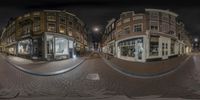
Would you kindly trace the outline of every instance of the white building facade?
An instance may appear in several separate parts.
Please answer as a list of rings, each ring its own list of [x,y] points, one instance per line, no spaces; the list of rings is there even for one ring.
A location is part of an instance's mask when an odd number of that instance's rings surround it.
[[[151,9],[145,9],[145,13],[140,14],[136,14],[132,11],[127,12],[123,12],[120,16],[120,17],[116,22],[116,29],[115,36],[116,36],[115,40],[112,40],[113,42],[107,44],[104,48],[107,48],[103,51],[108,52],[110,51],[109,47],[111,43],[115,42],[114,48],[111,50],[115,50],[113,54],[117,58],[130,61],[143,62],[156,60],[160,60],[169,59],[169,58],[178,56],[190,52],[190,47],[187,45],[177,37],[176,22],[176,18],[178,15],[174,13],[167,10]]]

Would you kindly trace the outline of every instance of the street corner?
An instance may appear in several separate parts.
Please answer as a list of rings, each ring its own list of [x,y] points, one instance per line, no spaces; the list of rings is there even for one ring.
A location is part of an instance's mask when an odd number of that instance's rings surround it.
[[[128,61],[120,59],[113,57],[109,57],[109,60],[108,58],[101,55],[102,58],[105,62],[108,65],[116,71],[127,76],[137,78],[155,78],[162,77],[174,72],[180,68],[187,63],[187,61],[192,57],[189,55],[180,56],[173,58],[169,58],[171,59],[157,61],[145,62],[136,62]]]
[[[28,74],[39,76],[50,76],[62,74],[66,72],[68,72],[72,70],[82,64],[86,59],[85,57],[77,58],[68,59],[56,61],[33,61],[28,59],[24,59],[24,58],[9,56],[11,57],[7,57],[5,60],[15,68],[19,70],[20,71],[24,72]]]

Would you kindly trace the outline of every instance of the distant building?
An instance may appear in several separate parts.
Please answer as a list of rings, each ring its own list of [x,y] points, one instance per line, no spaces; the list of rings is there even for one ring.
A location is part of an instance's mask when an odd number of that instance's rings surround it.
[[[113,31],[111,32],[107,32],[107,29],[105,33],[110,35],[104,35],[104,44],[103,48],[108,48],[103,51],[106,53],[112,54],[114,56],[121,59],[132,61],[144,62],[153,60],[157,60],[168,59],[168,58],[178,56],[178,55],[186,53],[186,48],[188,48],[188,53],[189,51],[190,45],[186,43],[189,40],[186,40],[187,36],[186,36],[182,33],[178,32],[177,34],[177,22],[176,20],[178,15],[177,14],[167,10],[153,9],[145,9],[145,13],[136,13],[133,11],[122,12],[119,19],[114,22],[115,26],[116,26]],[[105,40],[112,41],[114,45],[112,49],[110,49],[110,45],[108,44],[110,43]],[[112,32],[114,33],[114,36],[111,35]],[[111,36],[115,38],[112,38],[112,39],[108,36]],[[108,23],[108,26],[110,26],[110,23]],[[180,53],[180,50],[184,50],[182,51]],[[180,27],[183,28],[185,27]]]
[[[66,11],[54,10],[44,10],[40,11],[36,11],[27,13],[24,15],[11,19],[5,27],[3,31],[1,36],[2,40],[3,52],[14,55],[28,58],[33,59],[43,59],[50,60],[61,59],[72,58],[74,54],[75,55],[79,55],[83,54],[86,50],[87,46],[87,32],[86,32],[84,23],[75,15],[67,12]]]
[[[110,20],[107,25],[105,29],[105,31],[102,37],[102,43],[103,49],[102,47],[103,52],[111,55],[116,55],[115,44],[116,37],[114,36],[116,36],[115,33],[116,24],[115,26],[116,20],[114,18]]]

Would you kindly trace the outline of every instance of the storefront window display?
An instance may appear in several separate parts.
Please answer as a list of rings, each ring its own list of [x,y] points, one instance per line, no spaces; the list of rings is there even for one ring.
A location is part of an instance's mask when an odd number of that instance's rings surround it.
[[[142,59],[142,54],[144,49],[143,46],[143,40],[141,39],[137,39],[138,51],[138,59],[142,60],[140,59]]]
[[[143,42],[142,38],[134,38],[136,39],[132,39],[120,42],[118,45],[120,46],[121,54],[121,56],[136,57],[136,52],[138,55],[139,59],[142,58],[143,48]]]
[[[150,51],[149,55],[152,56],[158,56],[159,52],[158,50],[159,48],[159,37],[155,36],[151,36],[150,39]]]
[[[14,47],[11,47],[8,49],[10,54],[15,54],[15,50]]]
[[[31,43],[32,43],[30,39],[25,40],[19,41],[18,46],[18,53],[21,54],[30,54],[31,52]]]
[[[58,55],[68,55],[69,54],[68,49],[68,40],[64,38],[55,38],[55,54]]]

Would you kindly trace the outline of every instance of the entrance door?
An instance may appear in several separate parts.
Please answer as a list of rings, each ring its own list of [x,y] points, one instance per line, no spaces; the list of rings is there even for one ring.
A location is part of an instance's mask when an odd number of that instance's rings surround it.
[[[162,48],[161,52],[162,50],[162,59],[168,59],[169,52],[168,51],[169,46],[168,41],[168,39],[167,38],[163,38],[162,42],[161,40],[162,45],[161,43]]]
[[[37,53],[39,53],[38,48],[38,41],[39,40],[35,39],[33,41],[33,59],[38,59],[39,54]]]
[[[53,56],[53,50],[54,44],[53,46],[54,41],[53,40],[53,36],[47,36],[46,46],[47,48],[47,60],[53,60],[54,56],[53,58],[54,54]]]

